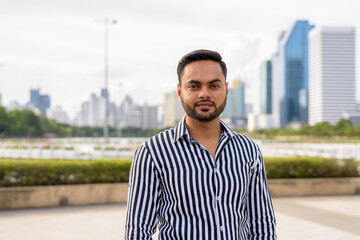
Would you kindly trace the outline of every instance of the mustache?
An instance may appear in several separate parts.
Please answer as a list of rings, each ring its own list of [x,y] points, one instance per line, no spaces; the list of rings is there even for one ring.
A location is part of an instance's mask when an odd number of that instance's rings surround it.
[[[215,102],[209,99],[205,99],[207,100],[200,100],[195,102],[194,105],[195,106],[199,105],[201,103],[205,103],[206,102],[210,103],[215,106],[216,105]]]

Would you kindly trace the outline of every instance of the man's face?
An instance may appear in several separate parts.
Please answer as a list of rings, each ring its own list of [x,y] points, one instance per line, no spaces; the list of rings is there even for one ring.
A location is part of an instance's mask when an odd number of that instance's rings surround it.
[[[193,61],[186,65],[181,80],[181,85],[176,86],[179,99],[180,100],[187,115],[192,118],[202,122],[209,122],[219,117],[225,108],[228,91],[228,87],[223,74],[220,64],[214,61],[209,60]]]

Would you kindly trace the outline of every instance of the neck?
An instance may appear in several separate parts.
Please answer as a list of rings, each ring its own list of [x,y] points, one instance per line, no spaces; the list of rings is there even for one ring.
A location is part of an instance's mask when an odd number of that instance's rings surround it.
[[[220,138],[222,131],[220,123],[220,116],[213,120],[209,122],[202,122],[192,118],[188,116],[186,116],[186,125],[188,129],[189,133],[191,137],[197,140],[203,139],[207,139]]]

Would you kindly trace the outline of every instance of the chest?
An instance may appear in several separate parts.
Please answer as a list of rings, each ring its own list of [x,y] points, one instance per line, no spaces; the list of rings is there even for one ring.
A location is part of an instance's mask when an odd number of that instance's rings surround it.
[[[207,149],[200,145],[192,144],[187,145],[179,145],[171,156],[160,159],[159,165],[161,184],[163,191],[163,195],[169,198],[176,202],[196,202],[199,204],[208,204],[215,199],[229,204],[239,202],[244,198],[247,192],[249,180],[251,173],[251,159],[246,158],[241,149],[235,149],[229,144],[221,147],[216,150],[215,159]]]

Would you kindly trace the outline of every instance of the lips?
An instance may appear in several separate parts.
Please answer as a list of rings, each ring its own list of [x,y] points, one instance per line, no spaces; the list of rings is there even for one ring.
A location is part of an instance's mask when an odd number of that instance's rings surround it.
[[[210,102],[206,101],[207,102],[200,102],[195,105],[201,109],[208,109],[212,107],[214,105]]]

